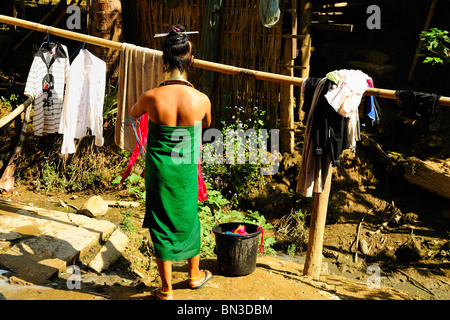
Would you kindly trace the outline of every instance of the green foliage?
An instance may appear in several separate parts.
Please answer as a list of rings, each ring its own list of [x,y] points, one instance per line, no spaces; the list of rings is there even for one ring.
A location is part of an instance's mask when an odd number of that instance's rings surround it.
[[[430,30],[424,31],[420,34],[420,40],[424,42],[421,48],[418,49],[422,52],[421,56],[425,56],[424,57],[423,63],[435,65],[438,64],[444,64],[444,62],[450,62],[450,38],[448,35],[449,32],[445,30],[441,30],[437,28],[431,28]]]
[[[110,118],[114,121],[115,121],[117,112],[118,96],[118,85],[114,86],[109,81],[106,90],[104,102],[103,113],[103,118],[106,120]]]
[[[132,232],[136,230],[136,227],[133,221],[132,209],[130,208],[126,208],[128,209],[124,209],[120,210],[123,217],[122,225],[122,229],[126,231]]]
[[[18,99],[18,96],[15,94],[11,94],[9,98],[10,99],[8,99],[3,96],[1,96],[0,101],[0,105],[1,107],[5,107],[9,109],[11,106],[16,104]]]
[[[236,106],[233,108],[225,105],[223,114],[220,118],[221,133],[224,141],[215,141],[203,144],[203,162],[202,171],[207,181],[216,189],[224,193],[232,202],[237,199],[250,193],[252,189],[258,188],[265,185],[266,181],[264,177],[261,173],[262,169],[270,166],[265,154],[260,154],[258,150],[267,150],[267,144],[266,138],[261,134],[261,129],[265,129],[266,125],[266,111],[261,108],[254,106],[250,112],[244,112],[244,108]],[[230,151],[226,149],[230,147],[226,142],[227,136],[227,131],[237,133],[239,129],[248,134],[242,136],[236,135],[233,140]],[[218,155],[213,151],[219,149],[221,145],[223,149],[223,153]],[[232,154],[236,155],[236,159],[232,160],[226,157]],[[255,155],[250,155],[250,150],[254,150],[258,149]],[[255,157],[250,161],[251,156]]]
[[[201,225],[202,232],[201,237],[202,241],[201,245],[202,257],[208,257],[213,256],[214,252],[215,242],[214,236],[212,233],[212,228],[216,225],[229,222],[242,222],[251,223],[262,227],[266,232],[274,227],[271,224],[267,222],[264,216],[255,211],[242,212],[231,207],[232,203],[223,197],[221,193],[215,190],[208,189],[208,199],[198,204],[198,209]],[[271,247],[275,244],[275,238],[265,235],[264,238],[263,251],[268,254],[274,254],[275,250]]]
[[[141,176],[134,173],[131,173],[125,180],[124,182],[127,189],[131,196],[132,196],[142,201],[145,201],[146,194],[145,187],[145,180]],[[113,186],[115,184],[119,184],[121,180],[122,176],[117,176],[112,182]]]

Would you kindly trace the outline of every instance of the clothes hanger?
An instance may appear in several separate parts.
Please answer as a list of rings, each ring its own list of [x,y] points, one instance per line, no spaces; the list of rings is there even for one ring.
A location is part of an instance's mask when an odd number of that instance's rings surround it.
[[[50,35],[49,31],[50,27],[48,27],[47,30],[47,34],[46,39],[44,38],[45,41],[42,43],[39,49],[41,49],[44,45],[48,48],[49,48],[53,45],[55,45],[55,43],[54,42],[50,42]]]
[[[70,60],[72,60],[72,57],[81,50],[84,50],[85,48],[86,42],[90,35],[87,35],[87,36],[83,43],[79,48],[75,50],[73,54],[70,56]]]

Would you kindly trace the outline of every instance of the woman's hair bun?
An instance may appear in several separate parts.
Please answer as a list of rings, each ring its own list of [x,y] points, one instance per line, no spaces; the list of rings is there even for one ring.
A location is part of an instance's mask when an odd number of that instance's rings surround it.
[[[191,53],[191,47],[189,44],[189,40],[188,36],[185,32],[185,28],[183,26],[176,24],[178,25],[171,26],[163,44],[163,60],[166,67],[166,71],[178,69],[182,72],[189,68],[191,56],[187,54]]]
[[[169,30],[167,38],[170,38],[170,41],[172,45],[182,44],[183,43],[187,43],[189,40],[188,36],[184,33],[185,31],[184,27],[180,25],[174,25],[169,28]]]

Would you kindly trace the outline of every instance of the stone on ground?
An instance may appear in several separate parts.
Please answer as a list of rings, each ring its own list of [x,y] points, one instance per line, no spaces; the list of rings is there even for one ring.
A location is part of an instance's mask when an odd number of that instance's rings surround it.
[[[105,244],[100,250],[99,252],[89,264],[88,266],[99,273],[105,270],[119,258],[129,242],[129,238],[124,232],[119,229],[116,229]]]
[[[102,197],[100,196],[92,196],[92,197],[88,199],[84,205],[80,209],[79,213],[83,214],[89,217],[96,217],[104,215],[108,210],[108,203],[104,201]]]

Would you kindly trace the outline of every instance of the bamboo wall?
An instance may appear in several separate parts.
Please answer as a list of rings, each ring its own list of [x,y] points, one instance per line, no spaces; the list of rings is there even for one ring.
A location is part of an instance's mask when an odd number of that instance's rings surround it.
[[[220,54],[220,63],[246,68],[274,73],[281,74],[282,44],[281,38],[282,26],[282,18],[273,28],[267,28],[262,25],[259,16],[258,0],[233,0],[224,2]],[[229,107],[244,107],[244,113],[248,115],[254,107],[262,108],[267,111],[269,121],[272,126],[276,125],[278,117],[280,85],[276,83],[260,81],[243,77],[234,77],[220,73],[217,78],[218,87],[216,101],[220,99],[223,108],[227,103]]]
[[[220,43],[218,50],[218,57],[215,62],[251,69],[276,73],[281,73],[282,43],[281,39],[282,25],[282,16],[274,27],[268,29],[262,25],[259,16],[259,0],[230,0],[222,1]],[[154,34],[166,32],[170,26],[178,23],[184,26],[187,30],[198,30],[200,34],[190,36],[197,49],[197,56],[202,60],[201,43],[201,36],[206,7],[205,1],[193,0],[187,0],[181,1],[178,7],[171,9],[166,5],[166,1],[138,0],[132,4],[128,1],[122,1],[125,30],[125,42],[131,42],[141,46],[146,46],[161,51],[164,38],[153,38]],[[278,118],[280,84],[266,82],[245,77],[239,77],[216,73],[214,91],[210,97],[213,105],[213,115],[216,120],[226,115],[225,106],[232,107],[243,107],[247,115],[254,106],[265,109],[271,124],[275,125]],[[190,78],[196,87],[200,88],[201,82],[201,71],[194,69]],[[127,21],[125,17],[135,17],[137,21]],[[285,1],[280,1],[281,6]]]

